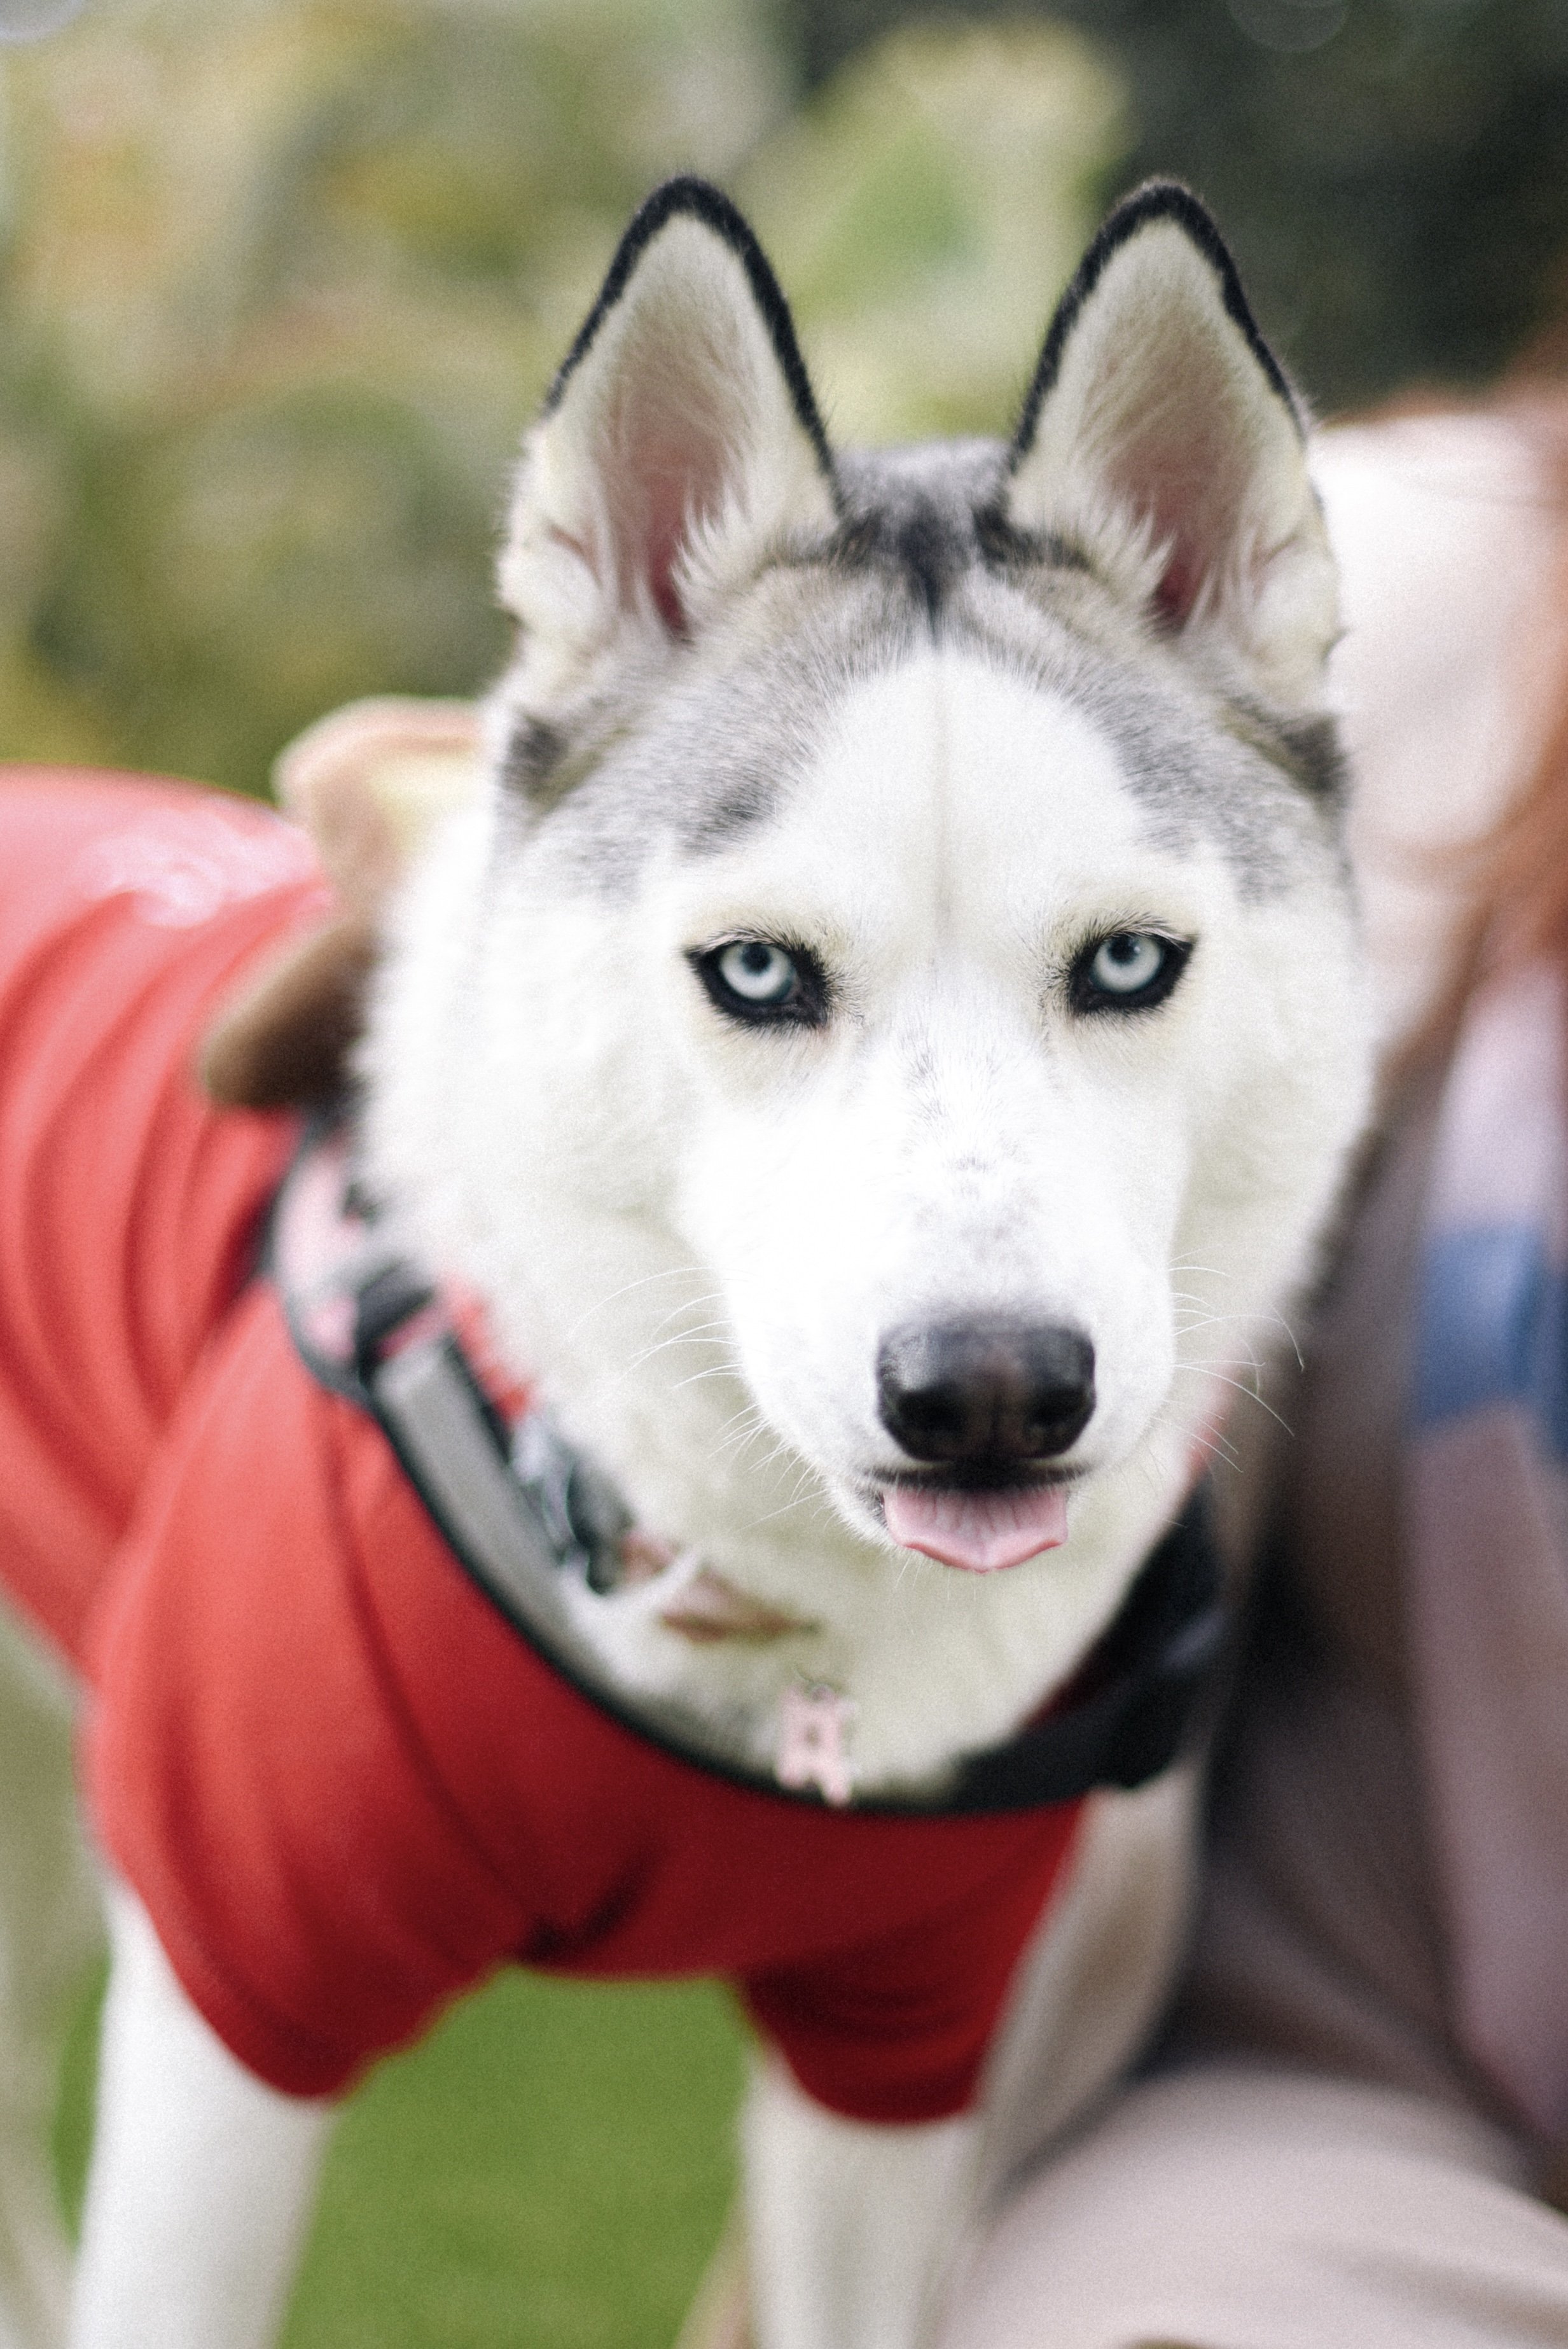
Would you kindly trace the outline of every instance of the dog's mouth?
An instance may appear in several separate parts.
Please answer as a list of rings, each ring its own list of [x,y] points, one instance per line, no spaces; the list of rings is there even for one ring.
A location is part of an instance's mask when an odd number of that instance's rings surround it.
[[[878,1495],[886,1529],[893,1542],[956,1568],[983,1575],[1019,1565],[1050,1548],[1061,1546],[1068,1538],[1068,1482],[981,1482],[975,1477],[936,1482],[903,1476],[881,1482]]]

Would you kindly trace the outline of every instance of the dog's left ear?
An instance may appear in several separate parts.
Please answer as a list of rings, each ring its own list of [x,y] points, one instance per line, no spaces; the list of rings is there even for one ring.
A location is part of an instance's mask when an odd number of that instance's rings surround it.
[[[526,442],[500,572],[503,597],[524,626],[524,652],[545,700],[590,675],[596,657],[614,645],[618,657],[664,650],[699,624],[707,601],[803,532],[830,531],[837,514],[828,447],[781,292],[749,228],[720,191],[695,179],[671,181],[645,203],[626,232],[598,299],[557,378],[542,419]]]
[[[1148,184],[1113,211],[1088,251],[1052,323],[1010,454],[1006,513],[1016,527],[1066,538],[1164,626],[1210,655],[1233,683],[1290,712],[1315,706],[1338,623],[1334,564],[1306,465],[1303,413],[1250,312],[1234,264],[1205,208],[1174,182]]]

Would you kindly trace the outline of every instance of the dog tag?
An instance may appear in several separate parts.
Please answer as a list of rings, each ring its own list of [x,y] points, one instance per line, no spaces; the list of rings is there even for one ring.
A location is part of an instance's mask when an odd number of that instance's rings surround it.
[[[815,1785],[828,1803],[836,1806],[848,1805],[852,1794],[852,1768],[846,1748],[856,1709],[853,1700],[823,1684],[796,1684],[786,1688],[781,1701],[777,1778],[781,1786],[796,1791]]]

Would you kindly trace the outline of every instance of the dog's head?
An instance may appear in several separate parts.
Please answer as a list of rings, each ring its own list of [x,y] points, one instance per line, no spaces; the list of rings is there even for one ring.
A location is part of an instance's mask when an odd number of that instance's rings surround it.
[[[525,450],[500,575],[520,648],[491,707],[492,787],[414,895],[369,1052],[374,1152],[427,1244],[489,1294],[511,1345],[542,1362],[568,1414],[655,1513],[701,1485],[717,1519],[759,1507],[724,1431],[756,1431],[859,1539],[979,1568],[1021,1561],[1093,1525],[1157,1522],[1229,1376],[1302,1264],[1362,1107],[1364,1052],[1337,831],[1339,778],[1319,692],[1336,620],[1333,569],[1305,463],[1303,421],[1207,214],[1182,189],[1154,185],[1121,205],[1095,241],[1051,327],[1013,440],[850,457],[831,453],[780,293],[747,226],[714,190],[686,181],[662,190],[635,219]]]

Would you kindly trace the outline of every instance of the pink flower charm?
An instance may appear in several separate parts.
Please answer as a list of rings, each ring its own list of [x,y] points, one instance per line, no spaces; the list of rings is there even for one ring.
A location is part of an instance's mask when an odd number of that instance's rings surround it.
[[[776,1778],[783,1787],[798,1790],[814,1785],[830,1805],[842,1806],[851,1800],[853,1771],[845,1747],[856,1710],[853,1700],[823,1684],[796,1684],[785,1688],[781,1702]]]

